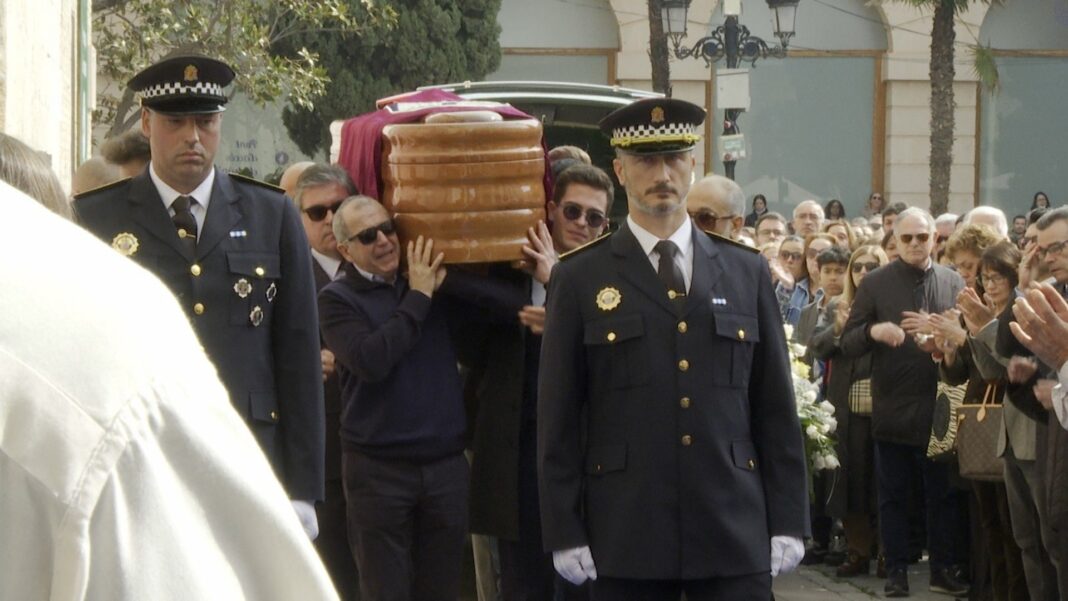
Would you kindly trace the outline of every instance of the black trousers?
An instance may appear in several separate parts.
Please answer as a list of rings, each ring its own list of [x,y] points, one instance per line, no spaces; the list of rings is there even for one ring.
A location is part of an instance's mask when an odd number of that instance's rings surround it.
[[[500,591],[502,601],[552,601],[554,597],[554,584],[555,572],[551,554],[544,551],[542,543],[536,460],[536,421],[524,419],[520,428],[518,463],[518,497],[519,541],[498,539],[498,547],[500,556],[501,578]]]
[[[325,485],[325,500],[316,504],[316,510],[319,529],[319,535],[313,543],[329,574],[342,601],[359,601],[359,586],[357,570],[348,538],[344,488],[341,480],[326,480]]]
[[[362,601],[454,601],[459,598],[463,556],[467,525],[469,466],[462,453],[429,463],[422,463],[374,458],[347,450],[342,458],[347,507],[348,534],[359,572]]]
[[[688,601],[767,601],[772,598],[770,571],[740,576],[678,581],[638,580],[601,577],[591,583],[591,601],[679,601],[684,592]]]

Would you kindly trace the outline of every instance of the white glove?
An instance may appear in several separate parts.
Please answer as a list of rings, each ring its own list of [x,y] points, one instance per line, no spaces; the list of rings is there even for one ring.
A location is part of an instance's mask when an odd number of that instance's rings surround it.
[[[793,571],[798,566],[804,555],[804,545],[800,538],[776,535],[770,539],[771,553],[771,573],[773,577]]]
[[[317,518],[313,502],[301,500],[290,500],[293,508],[309,540],[315,540],[319,533]]]
[[[556,570],[562,577],[575,585],[580,585],[587,580],[597,580],[597,574],[589,546],[583,546],[575,548],[553,552],[553,563]]]

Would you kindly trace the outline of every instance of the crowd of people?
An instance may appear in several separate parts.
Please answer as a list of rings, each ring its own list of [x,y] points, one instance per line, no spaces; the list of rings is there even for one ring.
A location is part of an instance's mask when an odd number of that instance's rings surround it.
[[[445,265],[433,239],[400,240],[396,223],[378,200],[359,193],[350,173],[336,164],[298,163],[285,171],[280,191],[213,168],[230,67],[205,57],[176,57],[151,66],[130,83],[143,96],[141,129],[112,140],[75,174],[73,209],[40,155],[0,133],[0,177],[160,277],[185,315],[154,335],[180,339],[187,363],[144,350],[165,340],[133,340],[148,316],[129,315],[128,356],[99,373],[115,385],[84,393],[124,395],[122,367],[161,371],[142,420],[108,436],[113,464],[96,467],[105,493],[169,466],[134,499],[72,497],[97,516],[81,525],[84,550],[143,549],[200,499],[205,510],[181,528],[190,534],[163,555],[180,569],[173,579],[114,560],[73,563],[64,586],[134,598],[208,598],[211,578],[225,572],[226,598],[333,598],[325,573],[342,599],[457,599],[467,536],[471,537],[480,599],[769,599],[772,578],[803,561],[827,563],[844,579],[877,571],[890,598],[909,595],[908,566],[928,554],[931,591],[977,599],[1059,599],[1068,592],[1068,395],[1058,382],[1068,382],[1068,208],[1054,209],[1043,192],[1012,223],[995,207],[938,216],[873,195],[852,221],[840,200],[799,202],[788,220],[757,194],[748,214],[739,184],[716,174],[694,179],[693,144],[705,111],[684,101],[651,98],[617,110],[601,126],[617,149],[612,171],[628,197],[628,218],[609,223],[616,184],[581,148],[554,147],[546,219],[530,228],[522,262],[471,269]],[[838,467],[812,474],[810,494],[781,325],[789,325],[823,397],[835,407]],[[951,386],[966,403],[999,406],[990,477],[965,479],[952,452],[929,451],[942,419],[936,401]],[[3,451],[26,473],[70,472],[70,454],[30,463],[24,442],[3,437]],[[185,396],[168,397],[170,377],[209,398],[208,416],[168,418]],[[35,571],[17,590],[28,599],[49,581],[30,553],[19,569]],[[230,442],[236,418],[215,415],[226,397],[249,428]],[[196,579],[197,554],[226,565]],[[229,524],[215,518],[224,492],[235,502]],[[108,263],[117,280],[147,285]],[[167,439],[169,419],[191,431]],[[214,484],[195,477],[215,461]],[[257,533],[253,518],[278,524]],[[309,561],[312,540],[323,565]]]
[[[865,208],[871,216],[847,220],[840,203],[800,202],[790,220],[767,210],[764,196],[753,197],[753,226],[731,233],[758,247],[769,261],[784,323],[793,326],[794,339],[806,346],[812,377],[835,408],[839,468],[815,478],[812,534],[805,560],[837,566],[837,576],[848,578],[876,570],[885,579],[887,596],[908,595],[907,567],[928,552],[933,591],[982,599],[1060,599],[1065,589],[1063,492],[1050,485],[1063,479],[1063,428],[1052,411],[1056,364],[1045,365],[1017,341],[1009,328],[1016,299],[1048,278],[1060,295],[1068,278],[1063,252],[1068,232],[1068,209],[1051,209],[1047,195],[1039,192],[1027,214],[1008,219],[1000,209],[981,205],[960,216],[947,213],[934,218],[922,208],[886,204],[881,194],[873,194]],[[999,433],[988,450],[1000,473],[980,480],[962,477],[952,452],[931,459],[928,449],[932,429],[947,416],[936,416],[936,393],[957,386],[965,404],[998,404]]]

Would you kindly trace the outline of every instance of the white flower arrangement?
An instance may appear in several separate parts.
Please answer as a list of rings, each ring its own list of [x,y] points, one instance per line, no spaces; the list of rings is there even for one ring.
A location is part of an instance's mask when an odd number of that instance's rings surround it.
[[[791,341],[794,329],[790,324],[784,325],[791,366],[792,378],[797,410],[804,436],[807,463],[810,476],[819,470],[839,468],[840,464],[835,449],[835,440],[831,435],[835,432],[837,424],[834,414],[834,406],[826,400],[820,401],[818,386],[809,380],[810,368],[801,359],[806,350],[805,346]]]

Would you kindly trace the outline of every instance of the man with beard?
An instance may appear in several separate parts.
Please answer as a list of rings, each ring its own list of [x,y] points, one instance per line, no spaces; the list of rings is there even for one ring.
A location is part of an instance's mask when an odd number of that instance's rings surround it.
[[[219,146],[222,116],[227,97],[223,91],[236,75],[227,64],[202,56],[175,56],[152,65],[135,76],[128,85],[142,97],[141,127],[151,146],[151,163],[137,176],[81,195],[73,204],[81,224],[113,248],[156,274],[175,294],[230,395],[231,402],[253,432],[289,494],[308,535],[314,539],[318,531],[313,503],[323,497],[324,422],[317,318],[309,248],[296,209],[276,187],[217,170],[212,163]]]
[[[617,232],[564,257],[551,278],[538,391],[538,460],[544,542],[559,574],[575,584],[591,580],[591,598],[622,599],[761,600],[771,597],[771,576],[795,567],[803,552],[807,506],[804,454],[778,306],[766,263],[752,248],[698,230],[687,217],[685,203],[695,163],[693,149],[705,110],[678,99],[653,98],[637,101],[610,114],[600,124],[616,149],[615,174],[627,191],[629,216]]]

